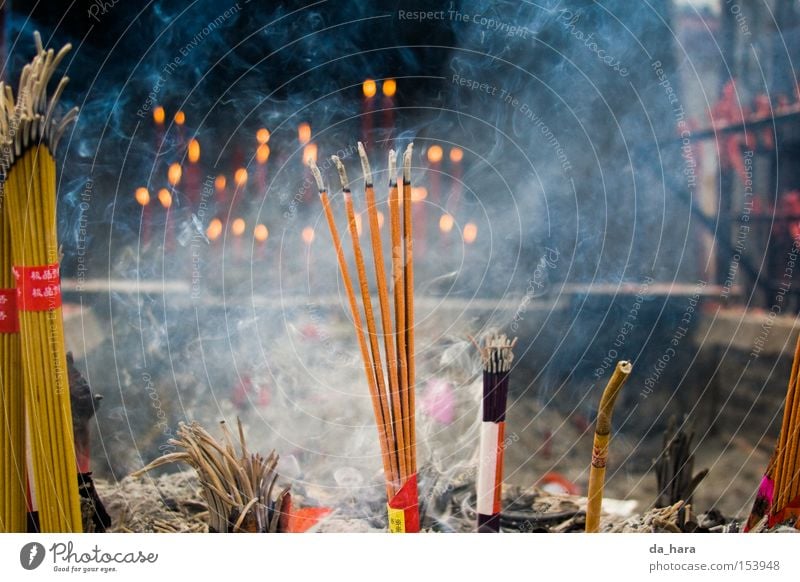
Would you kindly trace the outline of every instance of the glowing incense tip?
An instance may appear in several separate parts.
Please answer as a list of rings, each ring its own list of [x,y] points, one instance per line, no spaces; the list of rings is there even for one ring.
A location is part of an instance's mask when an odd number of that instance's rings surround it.
[[[403,179],[406,184],[410,183],[411,179],[411,164],[412,158],[413,142],[408,145],[404,154],[404,166]]]
[[[331,159],[335,165],[340,178],[343,190],[349,191],[349,183],[346,172],[346,168],[339,157],[334,155]]]
[[[390,149],[388,156],[388,164],[389,184],[391,185],[396,184],[396,175],[397,153],[394,149]]]
[[[368,158],[364,147],[362,142],[358,142],[357,146],[364,176],[365,184],[368,187],[373,185],[373,180],[370,166]]]
[[[324,183],[323,178],[319,169],[315,161],[311,157],[308,161],[308,165],[311,172],[316,182],[319,192],[325,192],[326,190]]]

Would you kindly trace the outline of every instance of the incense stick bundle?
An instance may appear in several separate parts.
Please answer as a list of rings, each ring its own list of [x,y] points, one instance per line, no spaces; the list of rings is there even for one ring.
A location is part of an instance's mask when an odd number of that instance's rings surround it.
[[[599,528],[606,466],[611,432],[611,424],[614,406],[620,391],[632,370],[632,364],[627,361],[619,361],[602,395],[597,415],[594,438],[588,490],[588,497],[585,532],[590,533],[598,532]]]
[[[70,49],[68,44],[57,53],[43,48],[40,37],[35,34],[37,53],[30,64],[24,66],[19,85],[19,99],[15,104],[9,87],[2,96],[5,115],[2,125],[4,155],[2,163],[6,176],[6,201],[11,226],[14,273],[17,287],[22,363],[40,524],[43,532],[75,532],[81,530],[81,519],[63,330],[56,219],[56,173],[53,153],[66,127],[78,115],[75,108],[60,119],[55,111],[60,96],[68,80],[62,77],[51,97],[47,97],[47,87],[59,63]]]
[[[800,389],[797,384],[800,379],[800,333],[797,339],[786,399],[784,405],[784,413],[777,445],[761,483],[745,531],[753,528],[764,516],[768,516],[767,525],[771,526],[788,521],[800,526]]]
[[[477,494],[478,531],[484,533],[500,532],[500,517],[502,492],[505,430],[505,421],[509,376],[513,359],[513,348],[516,342],[516,338],[512,341],[503,334],[492,334],[485,339],[484,345],[480,348],[483,366],[483,379],[482,418],[480,437],[480,453],[478,469]]]
[[[332,157],[342,184],[347,222],[351,240],[368,341],[365,336],[361,315],[333,213],[321,173],[313,162],[309,162],[320,192],[320,196],[337,255],[337,259],[347,294],[373,405],[386,477],[390,530],[394,532],[414,532],[419,530],[418,499],[416,477],[416,446],[414,412],[413,272],[411,258],[413,251],[410,199],[410,178],[411,144],[406,151],[406,170],[404,174],[404,186],[409,185],[409,200],[403,207],[404,217],[400,215],[399,193],[394,176],[396,161],[394,150],[389,155],[389,200],[391,239],[391,281],[393,290],[391,303],[371,169],[363,144],[358,145],[365,182],[365,199],[378,300],[379,321],[373,308],[365,261],[359,238],[354,205],[345,167],[337,156]],[[380,332],[383,338],[383,354],[378,340]]]
[[[22,381],[21,346],[19,336],[19,326],[16,303],[16,290],[12,273],[11,236],[9,219],[5,201],[5,184],[3,180],[0,184],[0,467],[1,488],[0,501],[0,533],[26,532],[26,489],[25,416],[24,389]],[[0,83],[0,94],[5,91]]]

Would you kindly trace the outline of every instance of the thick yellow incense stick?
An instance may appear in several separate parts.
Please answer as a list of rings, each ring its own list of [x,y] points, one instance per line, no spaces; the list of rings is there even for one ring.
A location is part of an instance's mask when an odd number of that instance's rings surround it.
[[[12,242],[9,219],[5,203],[5,182],[0,182],[0,327],[0,402],[0,478],[2,482],[0,498],[0,533],[25,532],[26,526],[25,415],[24,390],[22,379],[21,348],[18,329],[13,323],[16,319],[16,294],[12,270],[11,246]],[[0,95],[5,92],[0,84]]]
[[[57,101],[67,81],[66,77],[59,82],[51,98],[47,99],[47,87],[56,68],[70,47],[66,46],[57,54],[42,47],[40,37],[36,35],[37,53],[32,62],[24,68],[21,76],[18,102],[13,105],[13,114],[6,123],[8,140],[4,144],[9,154],[1,159],[7,175],[6,199],[11,224],[13,259],[20,294],[19,317],[26,402],[41,529],[45,532],[81,532],[81,518],[66,362],[58,269],[58,249],[56,219],[56,170],[52,154],[65,127],[76,117],[76,109],[58,120],[54,114]]]
[[[611,423],[614,406],[619,393],[632,370],[631,362],[619,361],[602,395],[597,415],[594,438],[588,490],[588,497],[585,532],[590,533],[597,532],[599,529],[605,474],[611,430]]]

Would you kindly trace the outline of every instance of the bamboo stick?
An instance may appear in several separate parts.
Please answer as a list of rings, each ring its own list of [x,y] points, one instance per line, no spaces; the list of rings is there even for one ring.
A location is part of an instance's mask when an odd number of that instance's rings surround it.
[[[611,423],[614,406],[619,393],[632,370],[632,364],[627,361],[619,361],[602,395],[597,415],[588,490],[588,497],[585,532],[590,533],[597,532],[599,528],[606,466],[611,432]]]

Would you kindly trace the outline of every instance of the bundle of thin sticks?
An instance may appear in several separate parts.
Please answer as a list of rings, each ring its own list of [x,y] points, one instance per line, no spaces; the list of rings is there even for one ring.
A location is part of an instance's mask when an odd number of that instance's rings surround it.
[[[10,224],[5,201],[5,185],[3,180],[0,184],[0,251],[0,479],[2,493],[0,500],[0,533],[22,532],[26,531],[25,420],[24,389],[22,381],[21,350],[16,302],[16,290],[12,273],[11,238]]]
[[[59,81],[52,96],[48,97],[47,88],[56,69],[71,46],[66,46],[57,53],[43,48],[39,35],[35,34],[37,54],[21,73],[17,102],[10,87],[4,86],[0,94],[0,132],[3,153],[0,164],[5,175],[5,202],[11,226],[13,271],[16,282],[26,409],[28,416],[35,483],[41,529],[46,532],[74,532],[82,529],[63,330],[56,219],[56,174],[54,156],[57,144],[66,127],[77,116],[77,108],[60,118],[56,112],[58,101],[68,80],[65,76]]]
[[[768,517],[767,523],[769,527],[789,521],[800,529],[800,390],[798,386],[800,375],[800,335],[798,335],[785,403],[782,423],[777,445],[761,483],[745,530],[753,528],[764,516]]]
[[[180,425],[175,439],[171,439],[169,443],[182,449],[182,452],[168,453],[131,475],[137,478],[146,472],[165,465],[177,462],[186,462],[197,472],[205,499],[209,509],[209,531],[221,533],[274,533],[287,531],[291,504],[290,487],[276,490],[278,455],[273,451],[265,458],[259,454],[248,452],[241,421],[238,422],[239,452],[237,453],[231,433],[224,420],[221,424],[224,440],[220,443],[196,422]]]
[[[412,145],[408,145],[404,156],[402,190],[402,217],[400,193],[396,179],[396,153],[389,151],[389,199],[393,309],[390,302],[376,201],[370,165],[363,145],[359,142],[358,146],[365,182],[365,202],[368,219],[380,313],[380,332],[373,308],[365,262],[360,243],[352,195],[345,167],[339,157],[333,156],[342,184],[346,216],[351,239],[366,327],[366,335],[338,229],[323,178],[316,164],[310,160],[309,165],[318,185],[321,200],[333,241],[354,324],[376,420],[389,500],[389,525],[392,532],[413,532],[419,530],[418,501],[416,477],[415,400],[413,242],[411,211],[411,167]],[[383,337],[383,355],[378,340]]]
[[[480,349],[483,366],[483,379],[482,418],[480,438],[480,453],[478,469],[477,496],[478,531],[484,533],[500,532],[500,520],[503,474],[505,420],[509,377],[516,338],[512,341],[503,334],[491,334],[485,340]]]
[[[593,533],[599,530],[606,467],[608,456],[611,433],[611,422],[615,403],[621,389],[632,370],[632,364],[627,361],[619,361],[603,392],[597,414],[588,489],[588,499],[585,532]]]

